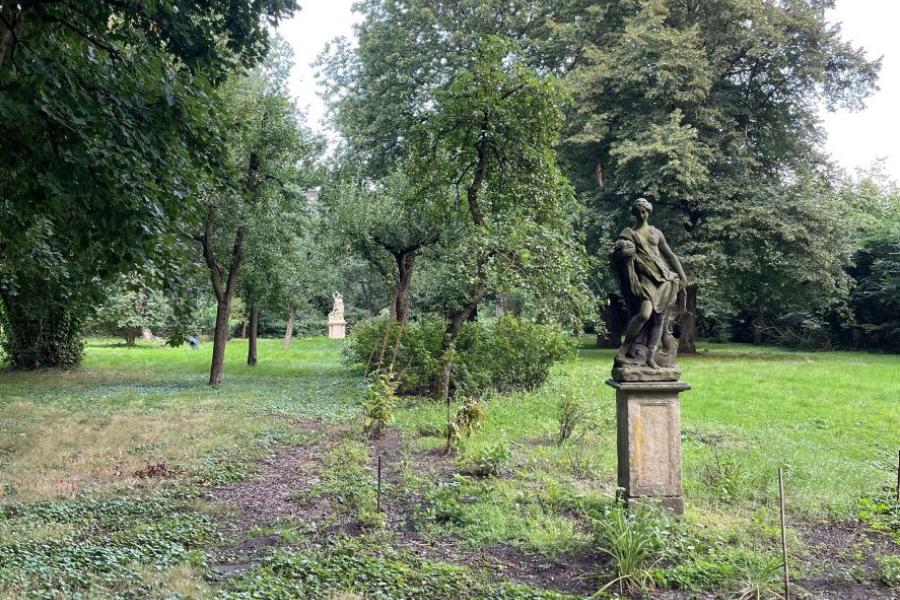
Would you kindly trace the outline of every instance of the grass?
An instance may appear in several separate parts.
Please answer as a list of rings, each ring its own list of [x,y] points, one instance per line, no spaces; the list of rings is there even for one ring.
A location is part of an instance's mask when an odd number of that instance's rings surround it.
[[[341,594],[417,598],[415,586],[438,585],[450,597],[525,598],[562,597],[521,587],[484,583],[479,572],[393,551],[395,532],[371,542],[349,539],[324,545],[294,532],[289,548],[238,579],[211,582],[208,571],[223,533],[221,507],[209,505],[203,490],[240,479],[253,471],[255,462],[283,444],[311,443],[331,430],[318,423],[362,422],[363,381],[340,362],[340,342],[317,338],[295,340],[290,350],[281,349],[279,340],[260,340],[259,366],[245,366],[246,341],[229,343],[223,384],[216,389],[205,385],[211,349],[168,348],[152,343],[128,349],[112,340],[90,340],[83,368],[72,372],[0,373],[0,597],[197,597],[337,597]],[[761,578],[751,566],[767,565],[776,547],[777,467],[787,467],[787,501],[792,523],[861,516],[874,528],[893,533],[898,517],[882,491],[895,481],[900,432],[900,357],[865,353],[809,352],[709,343],[701,356],[680,358],[684,379],[694,387],[681,398],[687,517],[667,534],[670,549],[649,561],[646,575],[661,585],[705,589],[728,585],[735,594]],[[460,473],[475,464],[482,475],[441,478],[421,469],[415,456],[440,455],[446,408],[427,399],[401,399],[394,410],[394,427],[403,433],[402,479],[390,493],[421,499],[413,515],[420,535],[439,544],[450,541],[462,551],[507,547],[560,559],[597,550],[591,522],[611,514],[615,489],[614,391],[605,384],[614,353],[584,346],[576,360],[555,367],[548,383],[538,391],[486,398],[487,419],[445,462]],[[318,494],[351,493],[372,503],[365,478],[365,446],[344,445],[352,451],[354,471],[342,470],[337,453],[323,466]],[[561,393],[585,399],[585,415],[570,438],[560,445],[557,400]],[[879,577],[893,581],[897,565],[882,559]],[[296,583],[291,573],[319,577],[322,585]],[[142,478],[148,467],[162,468],[167,477]],[[347,573],[363,575],[370,584],[353,587]],[[384,526],[366,510],[369,531]],[[345,580],[331,572],[346,565]],[[792,532],[791,547],[803,546]]]

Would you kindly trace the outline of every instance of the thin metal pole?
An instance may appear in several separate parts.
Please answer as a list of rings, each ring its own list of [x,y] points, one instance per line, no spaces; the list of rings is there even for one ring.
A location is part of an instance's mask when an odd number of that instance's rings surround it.
[[[784,596],[785,600],[790,600],[789,589],[789,578],[787,552],[786,530],[785,507],[784,480],[783,469],[779,467],[779,483],[780,505],[781,529],[781,535],[783,558],[784,586]]]
[[[377,494],[376,507],[378,513],[382,512],[381,504],[382,486],[382,456],[383,455],[379,454],[377,460]]]

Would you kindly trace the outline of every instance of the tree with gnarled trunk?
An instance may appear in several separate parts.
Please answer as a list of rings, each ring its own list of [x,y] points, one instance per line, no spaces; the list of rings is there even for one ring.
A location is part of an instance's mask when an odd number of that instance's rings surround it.
[[[408,321],[410,308],[409,296],[417,257],[426,249],[453,235],[453,231],[462,215],[445,189],[431,189],[417,185],[401,168],[375,183],[355,182],[351,179],[338,180],[322,194],[327,208],[329,222],[347,243],[351,251],[381,271],[393,284],[389,308],[391,318],[402,325]]]
[[[298,112],[285,87],[287,49],[283,44],[262,68],[225,84],[220,93],[224,118],[228,120],[226,143],[229,159],[226,170],[213,175],[202,193],[208,208],[203,233],[195,238],[200,242],[217,303],[216,321],[209,384],[218,385],[222,379],[229,318],[233,300],[239,289],[239,277],[244,261],[249,264],[254,282],[242,285],[254,324],[259,305],[267,295],[261,280],[265,280],[270,257],[278,252],[271,238],[278,229],[274,216],[299,211],[303,201],[302,176],[312,147],[305,139]],[[248,363],[253,364],[255,360],[252,343]]]
[[[539,78],[533,70],[515,61],[516,47],[504,39],[491,37],[475,50],[470,67],[461,69],[445,88],[436,92],[433,112],[416,132],[414,142],[418,180],[429,183],[434,189],[455,188],[466,218],[462,235],[441,260],[454,275],[445,280],[454,289],[446,296],[447,330],[444,347],[449,356],[464,323],[475,315],[478,306],[489,290],[520,290],[533,300],[535,313],[560,322],[580,320],[586,297],[582,281],[585,274],[584,256],[571,224],[579,209],[567,181],[558,170],[554,148],[562,125],[561,95],[554,79]],[[449,397],[453,363],[448,357],[438,389],[441,397]]]

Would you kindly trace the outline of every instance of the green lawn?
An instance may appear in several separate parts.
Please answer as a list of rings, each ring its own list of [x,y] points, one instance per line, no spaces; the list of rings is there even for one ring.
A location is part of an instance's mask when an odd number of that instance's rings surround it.
[[[419,543],[456,548],[463,556],[411,557],[403,528],[371,520],[372,483],[320,466],[327,449],[357,443],[364,382],[341,362],[340,342],[318,338],[296,340],[290,350],[281,350],[279,340],[261,340],[259,366],[245,366],[246,341],[229,343],[224,384],[215,390],[205,385],[211,348],[122,347],[114,340],[91,340],[83,368],[71,373],[0,373],[0,598],[167,598],[190,597],[341,598],[334,590],[357,591],[367,598],[557,598],[550,592],[497,579],[466,560],[467,553],[518,552],[564,563],[570,557],[596,556],[591,524],[610,512],[615,488],[614,393],[606,384],[613,353],[584,347],[576,360],[557,366],[542,390],[487,399],[487,423],[449,458],[438,454],[446,408],[426,399],[404,399],[396,411],[389,459],[388,505],[405,505]],[[777,546],[777,468],[784,465],[792,545],[798,555],[816,556],[804,532],[819,523],[847,522],[895,481],[900,434],[900,356],[793,351],[707,343],[701,356],[680,358],[684,379],[694,387],[682,396],[685,495],[688,507],[684,521],[664,525],[672,550],[655,568],[657,584],[689,589],[738,589],[752,562],[769,556]],[[345,492],[360,502],[358,512],[333,519],[362,519],[349,539],[318,523],[276,522],[266,531],[280,533],[282,550],[236,577],[214,577],[222,549],[236,546],[232,524],[240,516],[215,497],[219,486],[254,480],[257,462],[296,446],[310,449],[311,471],[326,484],[306,490],[298,480],[297,500]],[[556,399],[561,391],[583,396],[593,409],[590,421],[569,442],[557,447]],[[475,478],[456,473],[493,452],[500,453],[501,477]],[[347,466],[346,473],[366,473],[382,445],[368,444],[357,472]],[[869,586],[880,576],[875,566],[863,561],[856,576]],[[817,575],[815,560],[795,559],[795,567],[811,578]],[[898,514],[874,523],[889,533],[900,518]],[[596,588],[608,576],[598,561]],[[447,591],[426,596],[422,586]],[[149,466],[164,476],[145,478]]]

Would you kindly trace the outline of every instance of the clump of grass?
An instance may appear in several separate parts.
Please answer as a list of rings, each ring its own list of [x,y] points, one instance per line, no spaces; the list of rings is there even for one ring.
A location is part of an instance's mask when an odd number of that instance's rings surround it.
[[[558,447],[571,438],[576,429],[587,421],[590,415],[589,414],[588,404],[584,396],[572,390],[566,389],[560,391],[557,401],[557,417],[559,424],[559,430],[556,442]]]
[[[782,598],[779,586],[779,577],[783,564],[780,559],[750,554],[740,569],[740,586],[731,596],[731,600],[773,600]]]
[[[669,535],[669,521],[664,512],[656,507],[640,505],[630,512],[626,507],[616,506],[600,518],[594,519],[595,539],[599,550],[614,560],[615,577],[599,590],[598,594],[613,586],[617,586],[621,594],[634,594],[645,593],[654,587],[654,568],[662,558],[662,553]]]
[[[366,446],[358,441],[349,440],[340,444],[325,456],[321,483],[313,489],[313,493],[325,495],[339,513],[356,518],[365,524],[372,524],[376,501],[376,491],[368,465],[369,456]]]

